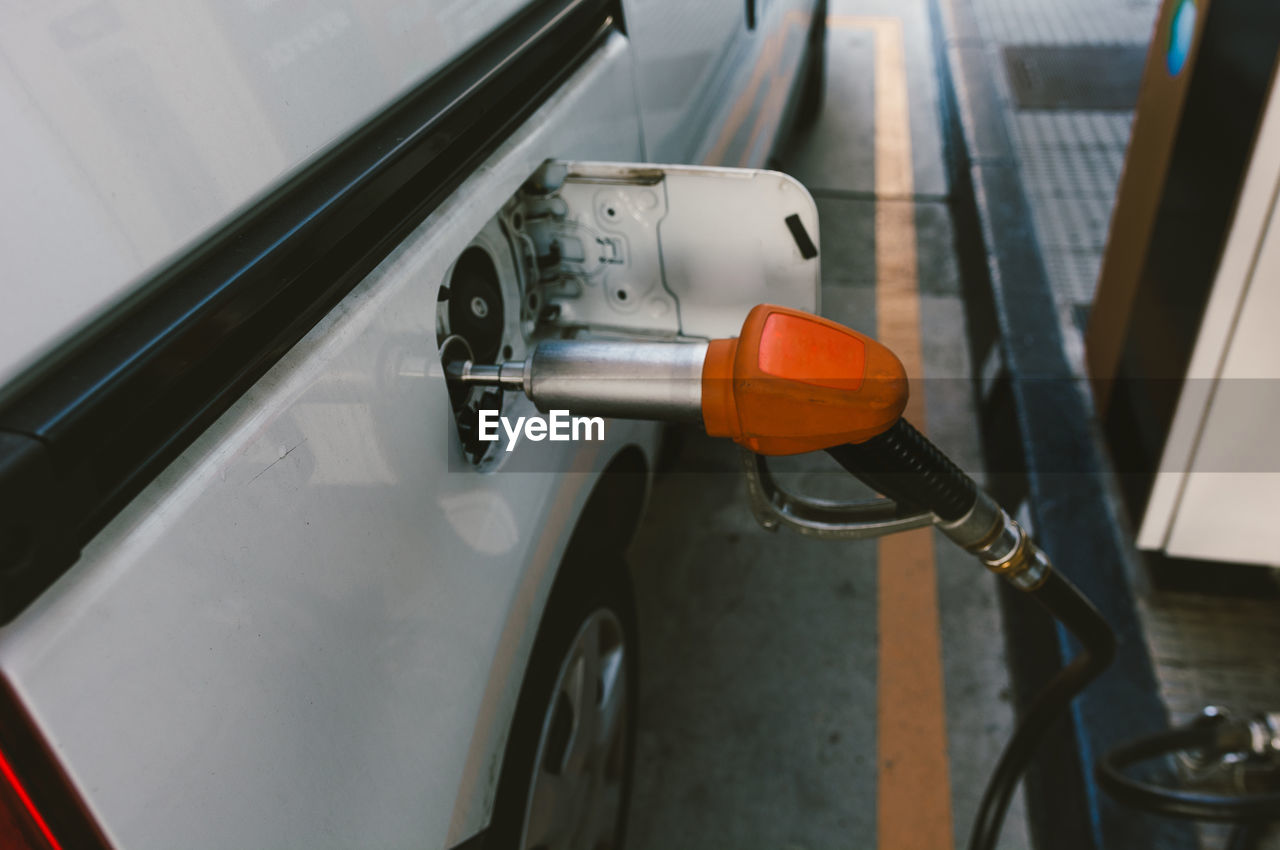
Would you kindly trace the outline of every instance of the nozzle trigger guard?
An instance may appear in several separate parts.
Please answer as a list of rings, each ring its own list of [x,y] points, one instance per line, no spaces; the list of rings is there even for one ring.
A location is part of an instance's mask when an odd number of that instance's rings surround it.
[[[740,454],[747,483],[749,503],[757,522],[767,530],[775,530],[781,526],[786,526],[804,535],[827,539],[871,539],[901,531],[930,526],[936,519],[932,512],[906,508],[891,499],[882,498],[849,502],[802,497],[789,492],[780,486],[769,470],[765,457],[742,447]]]

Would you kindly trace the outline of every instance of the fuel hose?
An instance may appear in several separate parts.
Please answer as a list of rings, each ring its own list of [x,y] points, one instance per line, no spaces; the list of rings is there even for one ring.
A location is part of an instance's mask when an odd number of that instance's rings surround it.
[[[1197,751],[1204,754],[1249,752],[1256,737],[1246,721],[1229,721],[1219,724],[1195,724],[1171,729],[1128,742],[1112,749],[1100,759],[1096,771],[1099,784],[1116,802],[1166,816],[1205,821],[1248,823],[1269,822],[1280,818],[1280,791],[1266,791],[1226,794],[1169,787],[1133,777],[1127,770],[1141,763],[1165,757],[1180,751]],[[1271,747],[1272,730],[1266,730],[1264,748]]]
[[[1072,699],[1111,663],[1116,645],[1114,633],[1093,605],[1062,574],[1048,569],[1042,576],[1020,588],[1070,631],[1082,645],[1082,651],[1054,675],[1023,712],[986,786],[970,835],[969,850],[990,850],[996,845],[1014,790],[1042,740],[1067,709]],[[957,522],[974,509],[983,494],[976,483],[905,419],[900,419],[886,431],[864,442],[845,444],[827,450],[839,464],[891,499],[933,511],[942,520]]]

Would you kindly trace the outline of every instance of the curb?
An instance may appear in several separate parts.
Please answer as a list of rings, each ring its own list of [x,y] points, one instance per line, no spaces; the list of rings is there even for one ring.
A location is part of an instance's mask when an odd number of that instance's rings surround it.
[[[1038,850],[1190,850],[1198,847],[1194,826],[1119,807],[1102,793],[1094,780],[1093,766],[1107,748],[1168,726],[1126,568],[1124,536],[1107,496],[1104,468],[1081,385],[1072,373],[1063,345],[1059,321],[1000,101],[970,0],[930,0],[929,12],[940,81],[943,132],[978,407],[990,490],[1001,503],[1016,507],[1061,571],[1093,601],[1116,631],[1119,645],[1113,666],[1076,699],[1068,716],[1043,744],[1023,781],[1033,842]],[[1000,594],[1007,658],[1019,715],[1050,676],[1078,650],[1062,628],[1003,583]]]

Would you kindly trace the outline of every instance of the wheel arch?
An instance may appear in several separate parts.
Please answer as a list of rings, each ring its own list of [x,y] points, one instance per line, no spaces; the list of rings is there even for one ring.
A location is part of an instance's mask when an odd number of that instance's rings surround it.
[[[566,563],[611,548],[620,553],[629,543],[638,527],[648,494],[650,478],[650,462],[644,451],[632,442],[620,449],[600,473],[579,515],[574,529],[557,570],[557,582]]]
[[[621,555],[637,529],[649,491],[651,465],[649,457],[640,445],[629,443],[618,450],[598,475],[581,510],[550,584],[545,602],[530,623],[534,636],[520,673],[516,699],[506,722],[500,759],[495,763],[493,795],[486,829],[480,836],[483,846],[505,848],[511,841],[513,824],[499,822],[498,812],[510,808],[511,795],[517,792],[508,775],[511,763],[520,764],[533,753],[524,751],[533,743],[516,733],[519,717],[532,706],[531,680],[538,649],[556,605],[555,599],[567,592],[572,593],[574,583],[589,579],[584,571],[596,569],[604,559],[616,563],[625,575],[626,571]],[[630,586],[629,575],[622,579]]]

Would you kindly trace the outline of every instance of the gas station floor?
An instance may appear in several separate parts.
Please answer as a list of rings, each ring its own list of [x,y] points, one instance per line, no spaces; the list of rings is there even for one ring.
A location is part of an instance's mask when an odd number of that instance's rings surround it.
[[[830,542],[761,530],[751,518],[735,449],[721,441],[680,433],[667,468],[656,477],[647,516],[628,555],[636,578],[642,639],[638,758],[629,829],[630,850],[682,847],[935,850],[965,846],[983,788],[1014,722],[996,580],[928,529],[870,542]],[[973,71],[956,85],[991,85],[989,106],[972,92],[959,98],[970,158],[1001,166],[1027,201],[1027,224],[982,238],[1036,242],[1023,256],[1042,264],[1071,372],[1082,375],[1082,332],[1094,287],[1132,118],[1117,96],[1135,87],[1134,62],[1144,52],[1157,0],[1063,4],[1048,0],[941,0],[948,33],[931,33],[930,0],[830,0],[825,105],[815,125],[797,135],[776,165],[808,185],[820,210],[823,314],[882,339],[902,357],[914,384],[909,418],[975,477],[983,470],[953,220],[957,202],[948,183],[935,43],[944,42],[949,66]],[[1184,723],[1203,705],[1214,703],[1242,713],[1275,708],[1280,695],[1276,666],[1278,591],[1240,595],[1156,582],[1132,548],[1124,556],[1161,702],[1173,723]],[[856,492],[857,485],[825,458],[801,457],[775,465],[793,490],[828,497]],[[1002,834],[1001,850],[1031,847],[1025,808],[1019,793]],[[1225,829],[1204,826],[1196,843],[1206,850],[1224,847]],[[1280,848],[1280,827],[1261,846]],[[1123,70],[1119,84],[1096,65]],[[1159,828],[1142,845],[1164,846]]]
[[[629,850],[682,847],[935,849],[964,845],[983,787],[1013,724],[994,576],[928,529],[883,542],[830,542],[761,530],[749,512],[734,446],[680,433],[667,471],[657,477],[644,523],[628,554],[636,578],[642,639],[638,760],[629,826]],[[820,208],[823,315],[884,339],[904,356],[914,388],[912,419],[971,474],[982,470],[939,120],[938,85],[926,1],[834,0],[830,8],[825,106],[814,127],[798,135],[780,165],[808,185]],[[823,456],[778,464],[794,489],[826,497],[857,486]],[[1020,799],[1008,818],[1001,849],[1030,847]]]

